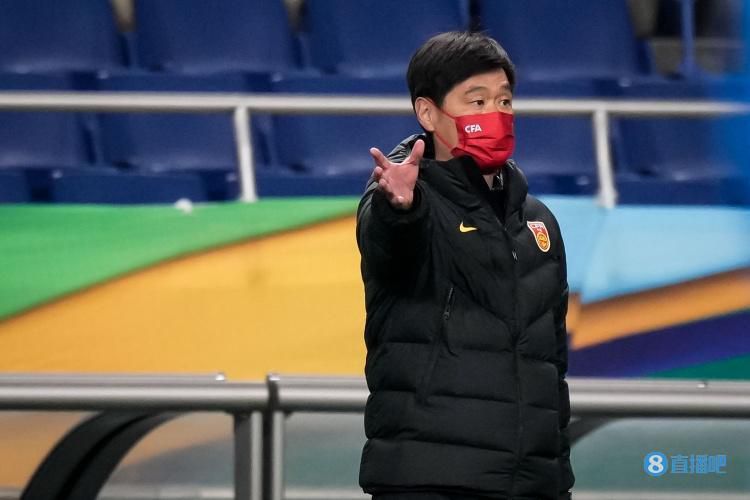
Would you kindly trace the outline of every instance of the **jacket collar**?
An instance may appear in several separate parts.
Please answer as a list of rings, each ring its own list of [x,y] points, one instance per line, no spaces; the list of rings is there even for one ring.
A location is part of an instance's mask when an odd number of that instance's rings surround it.
[[[485,182],[472,157],[464,156],[445,161],[434,160],[434,145],[430,137],[422,134],[410,136],[403,141],[388,155],[389,159],[395,162],[401,162],[407,158],[415,142],[419,139],[424,140],[426,145],[424,157],[420,165],[420,177],[447,198],[469,210],[478,209],[482,204],[484,194],[478,190],[477,183]],[[511,215],[521,209],[528,193],[528,183],[523,173],[513,160],[508,160],[499,173],[503,176],[503,190],[507,199],[505,211],[505,221]]]

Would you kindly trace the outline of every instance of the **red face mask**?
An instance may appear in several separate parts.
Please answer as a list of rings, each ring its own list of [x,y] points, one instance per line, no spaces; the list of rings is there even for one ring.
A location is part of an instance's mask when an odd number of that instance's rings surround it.
[[[455,157],[466,155],[471,156],[475,161],[483,174],[491,173],[501,168],[513,153],[515,143],[514,137],[513,114],[498,111],[481,114],[454,116],[440,109],[443,113],[452,118],[456,125],[458,144],[453,148],[436,130],[435,135],[442,143],[451,149],[451,154]]]

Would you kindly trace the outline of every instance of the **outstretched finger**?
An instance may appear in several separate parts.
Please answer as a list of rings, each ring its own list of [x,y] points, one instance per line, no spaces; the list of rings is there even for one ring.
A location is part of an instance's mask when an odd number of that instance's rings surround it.
[[[425,144],[423,140],[419,138],[415,143],[409,156],[404,163],[411,163],[419,165],[424,153],[425,148]]]
[[[369,151],[374,160],[376,165],[384,169],[387,169],[390,163],[387,159],[379,149],[372,147]]]

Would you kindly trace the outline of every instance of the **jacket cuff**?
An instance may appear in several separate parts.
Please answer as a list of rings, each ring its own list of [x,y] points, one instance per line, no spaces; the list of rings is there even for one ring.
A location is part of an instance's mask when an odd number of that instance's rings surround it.
[[[427,212],[427,205],[422,194],[422,189],[417,182],[414,191],[414,196],[412,206],[407,210],[401,210],[393,207],[387,199],[384,193],[377,189],[372,193],[372,208],[373,212],[380,221],[386,225],[394,227],[413,225],[425,216]]]

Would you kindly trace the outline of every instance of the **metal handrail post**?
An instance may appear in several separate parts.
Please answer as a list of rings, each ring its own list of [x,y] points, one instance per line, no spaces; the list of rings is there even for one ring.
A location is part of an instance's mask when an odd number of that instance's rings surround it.
[[[264,475],[265,480],[264,484],[265,500],[283,500],[285,491],[284,478],[285,415],[285,411],[280,404],[279,389],[279,382],[280,378],[277,374],[271,373],[266,376],[266,381],[269,397],[267,410],[264,422],[265,430],[265,439],[264,443],[266,450],[264,455],[266,468]]]
[[[234,137],[237,153],[237,159],[239,167],[241,191],[241,200],[245,202],[250,203],[257,201],[257,192],[254,165],[254,155],[252,137],[250,123],[250,112],[246,106],[237,106],[233,112],[233,121]]]
[[[597,200],[600,206],[611,210],[616,205],[617,197],[617,193],[615,185],[611,148],[609,139],[610,133],[610,127],[609,114],[604,106],[597,108],[592,115],[593,123],[594,142],[596,157],[598,180],[598,185]]]
[[[263,420],[261,411],[254,411],[249,414],[245,413],[234,414],[234,486],[235,500],[262,500],[263,496],[262,486],[263,460]]]
[[[271,452],[270,475],[269,496],[270,500],[283,500],[285,487],[284,480],[284,457],[285,435],[285,414],[282,410],[278,409],[270,412],[271,424]]]

